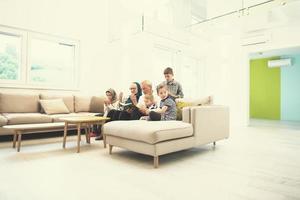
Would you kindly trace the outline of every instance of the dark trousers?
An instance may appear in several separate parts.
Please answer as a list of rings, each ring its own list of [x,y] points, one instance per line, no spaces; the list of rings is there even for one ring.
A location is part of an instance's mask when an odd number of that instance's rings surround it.
[[[142,115],[142,113],[136,108],[134,108],[129,112],[125,110],[123,111],[117,110],[113,110],[109,111],[108,115],[106,116],[110,118],[110,121],[123,120],[139,120]]]
[[[95,134],[99,136],[100,134],[101,136],[101,125],[93,125],[93,129],[92,127],[93,131],[93,132],[97,133]],[[94,116],[103,116],[103,114],[97,114]]]
[[[149,114],[149,117],[150,121],[160,121],[161,119],[161,114],[153,111],[152,110]]]

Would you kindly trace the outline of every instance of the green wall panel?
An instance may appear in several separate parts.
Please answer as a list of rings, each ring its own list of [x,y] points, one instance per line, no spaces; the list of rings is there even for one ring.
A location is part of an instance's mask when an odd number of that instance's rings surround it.
[[[267,64],[268,60],[275,59],[278,58],[266,58],[262,59],[258,59],[250,60],[250,117],[253,118],[280,120],[280,98],[280,86],[281,88],[280,79],[281,81],[280,72],[280,68],[268,68]]]

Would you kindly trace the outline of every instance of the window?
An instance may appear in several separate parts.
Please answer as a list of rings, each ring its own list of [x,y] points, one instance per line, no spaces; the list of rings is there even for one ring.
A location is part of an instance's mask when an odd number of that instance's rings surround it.
[[[0,32],[0,79],[3,80],[19,80],[20,78],[21,58],[21,38],[20,36],[7,33],[4,33]]]
[[[19,87],[32,88],[55,89],[78,89],[78,55],[79,45],[78,41],[67,39],[29,31],[20,31],[20,34],[15,34],[19,29],[4,29],[7,31],[2,31],[3,27],[0,26],[0,81],[1,87]]]
[[[31,38],[30,58],[29,80],[31,84],[36,84],[54,86],[63,86],[67,88],[75,84],[74,80],[75,66],[75,62],[74,58],[75,54],[75,45],[62,43],[57,41],[53,41]]]

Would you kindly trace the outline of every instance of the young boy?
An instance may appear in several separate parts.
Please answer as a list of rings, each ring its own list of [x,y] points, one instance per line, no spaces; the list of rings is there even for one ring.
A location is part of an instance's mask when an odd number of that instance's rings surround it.
[[[149,114],[149,112],[156,109],[157,107],[154,97],[152,94],[147,94],[145,95],[144,96],[144,101],[145,107],[144,109],[146,110],[146,114]],[[142,120],[149,120],[149,116],[143,116],[139,119]]]
[[[164,121],[171,120],[176,120],[176,112],[177,112],[176,108],[176,104],[175,102],[169,94],[168,90],[166,85],[162,84],[160,84],[157,88],[157,92],[159,96],[161,99],[160,104],[160,108],[154,110],[149,112],[149,120],[153,121],[157,121],[164,120]]]
[[[169,92],[169,95],[174,99],[179,98],[183,98],[184,96],[182,89],[182,88],[181,84],[177,81],[174,80],[174,76],[173,69],[169,67],[164,70],[165,81],[160,84],[162,84],[166,85]]]

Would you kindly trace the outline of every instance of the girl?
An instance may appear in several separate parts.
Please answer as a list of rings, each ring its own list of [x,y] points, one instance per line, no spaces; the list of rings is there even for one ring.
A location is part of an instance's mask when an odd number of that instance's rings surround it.
[[[110,110],[118,109],[119,103],[118,99],[117,101],[117,96],[115,90],[111,88],[105,92],[106,96],[106,99],[104,101],[104,112],[103,116],[106,118]],[[97,126],[93,126],[93,130],[95,130],[91,133],[91,137],[96,137],[95,140],[100,140],[102,139],[101,130],[101,126],[95,125]]]
[[[102,116],[107,117],[108,114],[110,110],[114,110],[113,109],[117,110],[119,107],[119,101],[118,101],[116,93],[114,89],[111,88],[106,91],[106,99],[104,101],[104,115]]]

